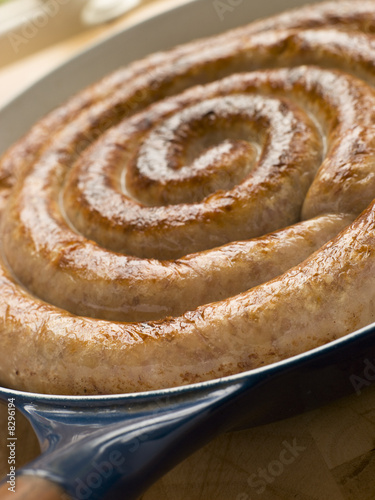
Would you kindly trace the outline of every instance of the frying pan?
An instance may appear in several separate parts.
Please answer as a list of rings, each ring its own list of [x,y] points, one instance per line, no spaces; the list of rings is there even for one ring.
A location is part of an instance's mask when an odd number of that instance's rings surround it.
[[[183,459],[222,432],[267,423],[312,409],[354,391],[353,376],[362,376],[366,360],[375,359],[375,324],[321,347],[263,368],[203,383],[157,391],[134,394],[74,397],[36,394],[0,388],[0,396],[11,409],[13,404],[29,419],[40,441],[42,455],[18,472],[16,493],[8,492],[12,478],[6,477],[0,490],[0,498],[63,499],[65,491],[73,499],[136,499],[156,480]],[[205,0],[192,0],[132,28],[117,34],[73,59],[34,85],[0,111],[1,128],[0,153],[27,130],[41,116],[79,89],[119,66],[153,51],[166,48],[200,36],[209,35],[291,7],[302,5],[304,1],[288,0],[269,2],[240,2],[223,18],[218,16],[212,3]],[[15,441],[8,427],[9,451]],[[130,47],[126,54],[123,47]]]

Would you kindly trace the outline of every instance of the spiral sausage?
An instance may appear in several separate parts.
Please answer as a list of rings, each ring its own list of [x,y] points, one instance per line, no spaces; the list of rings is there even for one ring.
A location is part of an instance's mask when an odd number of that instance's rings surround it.
[[[375,90],[375,1],[336,1],[308,7],[153,55],[120,70],[82,92],[41,120],[0,161],[0,219],[1,223],[0,310],[1,385],[34,391],[73,394],[137,391],[168,387],[219,377],[271,363],[327,343],[373,321],[375,293]]]

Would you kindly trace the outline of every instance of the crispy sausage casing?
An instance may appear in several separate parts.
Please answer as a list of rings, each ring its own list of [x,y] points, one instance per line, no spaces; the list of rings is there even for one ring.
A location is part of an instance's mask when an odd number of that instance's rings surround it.
[[[375,39],[375,1],[339,1],[303,8],[145,58],[115,72],[79,94],[41,120],[0,160],[0,349],[2,353],[0,383],[13,388],[43,392],[69,394],[134,392],[176,386],[228,375],[281,360],[336,339],[374,321],[375,281]]]

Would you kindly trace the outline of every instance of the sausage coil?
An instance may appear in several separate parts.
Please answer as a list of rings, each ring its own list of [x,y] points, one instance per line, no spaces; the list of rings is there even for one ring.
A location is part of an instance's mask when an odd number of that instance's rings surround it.
[[[145,58],[119,70],[78,94],[41,120],[0,159],[0,349],[2,353],[0,384],[18,389],[61,394],[97,394],[142,391],[192,383],[240,372],[284,359],[334,340],[375,320],[375,48],[375,0],[320,3]]]

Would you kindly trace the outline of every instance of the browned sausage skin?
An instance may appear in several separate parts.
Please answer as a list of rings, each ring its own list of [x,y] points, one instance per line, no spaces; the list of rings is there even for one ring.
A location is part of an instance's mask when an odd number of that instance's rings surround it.
[[[1,223],[0,298],[0,346],[4,355],[0,368],[0,383],[20,389],[72,394],[138,391],[174,386],[226,375],[270,363],[321,345],[373,321],[374,240],[375,144],[374,136],[375,82],[375,1],[327,3],[299,10],[147,58],[117,72],[85,90],[42,120],[2,158],[0,165]]]

